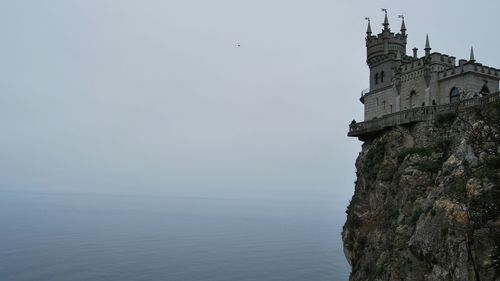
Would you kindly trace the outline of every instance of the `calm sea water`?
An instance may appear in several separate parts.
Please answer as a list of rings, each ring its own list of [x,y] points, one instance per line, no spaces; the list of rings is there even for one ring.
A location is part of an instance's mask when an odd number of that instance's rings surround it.
[[[0,192],[0,280],[15,281],[50,281],[59,280],[70,281],[91,280],[122,281],[158,280],[201,281],[279,281],[348,280],[349,269],[342,252],[340,233],[345,217],[345,205],[328,200],[273,200],[217,199],[210,198],[83,195],[17,192]]]

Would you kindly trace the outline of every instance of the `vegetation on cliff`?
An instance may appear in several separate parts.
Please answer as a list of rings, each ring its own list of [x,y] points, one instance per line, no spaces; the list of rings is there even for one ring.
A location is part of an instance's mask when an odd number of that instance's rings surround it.
[[[347,210],[347,219],[343,232],[345,254],[352,267],[351,280],[500,280],[500,104],[491,104],[444,116],[433,122],[421,122],[406,126],[395,127],[366,141],[356,162],[357,174],[355,193]]]

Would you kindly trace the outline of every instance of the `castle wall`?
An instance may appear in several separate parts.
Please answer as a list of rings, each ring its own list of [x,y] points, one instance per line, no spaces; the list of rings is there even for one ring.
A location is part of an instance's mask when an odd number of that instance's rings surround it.
[[[365,96],[364,104],[365,110],[365,120],[369,120],[380,117],[384,115],[389,113],[396,112],[396,106],[397,100],[396,102],[397,95],[393,87],[389,87],[385,89]]]
[[[439,81],[439,94],[440,92],[439,100],[440,104],[449,103],[449,95],[453,87],[457,87],[461,94],[462,99],[471,97],[475,94],[479,93],[484,84],[484,80],[489,81],[487,85],[491,93],[497,92],[499,89],[499,84],[498,80],[491,79],[480,75],[475,73],[467,73],[462,75],[461,75],[442,80]]]
[[[424,72],[423,67],[417,70],[409,73],[404,76],[402,80],[401,87],[401,101],[400,110],[403,110],[421,106],[423,102],[428,106],[426,91],[426,86],[425,81],[423,76]],[[414,91],[416,95],[411,96],[412,91]]]
[[[371,120],[395,112],[423,106],[448,104],[450,100],[450,92],[453,87],[457,87],[463,99],[471,97],[480,92],[486,80],[490,93],[498,92],[499,88],[500,70],[477,63],[473,60],[459,60],[457,66],[455,57],[435,52],[431,54],[428,40],[426,44],[426,53],[424,57],[406,56],[406,47],[407,41],[406,28],[402,25],[401,33],[396,34],[391,32],[386,17],[383,31],[376,36],[372,36],[371,26],[368,26],[366,39],[367,63],[370,69],[370,92],[363,99],[365,120]],[[427,84],[424,75],[429,79]]]
[[[429,98],[426,102],[426,105],[439,105],[440,97],[440,92],[438,80],[438,74],[437,72],[433,72],[432,74],[431,72],[431,79],[429,88],[430,94],[429,93]]]
[[[411,69],[413,70],[402,75],[400,95],[399,97],[394,87],[391,87],[391,82],[384,82],[385,87],[366,96],[365,97],[365,120],[370,120],[390,113],[422,106],[435,104],[438,105],[450,103],[449,94],[453,87],[457,87],[459,90],[463,99],[472,97],[475,94],[479,93],[484,84],[484,80],[488,81],[488,87],[491,93],[499,91],[499,81],[473,72],[466,73],[445,79],[438,80],[439,76],[438,72],[432,72],[429,88],[427,89],[424,77],[424,67]],[[388,64],[384,66],[376,69],[387,71]],[[411,95],[414,90],[415,95]]]
[[[386,62],[372,67],[370,70],[370,91],[375,91],[379,89],[384,88],[390,85],[391,85],[392,79],[392,69],[397,65],[393,62]],[[381,82],[381,76],[380,76],[383,71],[384,73],[384,80],[385,81]],[[378,74],[379,76],[378,83],[376,83],[375,75]]]

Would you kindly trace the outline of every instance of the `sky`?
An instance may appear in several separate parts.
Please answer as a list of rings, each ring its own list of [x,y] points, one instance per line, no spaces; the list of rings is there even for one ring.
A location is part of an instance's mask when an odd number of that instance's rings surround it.
[[[399,30],[400,21],[396,15],[405,14],[408,38],[407,54],[416,45],[422,54],[427,32],[434,51],[466,59],[473,44],[477,61],[492,66],[500,67],[497,14],[500,9],[500,1],[370,1],[184,0],[46,0],[2,0],[0,4],[0,190],[20,190],[44,192],[186,195],[191,196],[279,196],[285,194],[349,199],[354,190],[355,170],[354,164],[362,143],[345,135],[351,119],[362,120],[363,105],[359,102],[360,92],[368,86],[365,45],[366,17],[371,17],[374,33],[380,30],[383,17],[382,8],[387,8],[392,30]]]

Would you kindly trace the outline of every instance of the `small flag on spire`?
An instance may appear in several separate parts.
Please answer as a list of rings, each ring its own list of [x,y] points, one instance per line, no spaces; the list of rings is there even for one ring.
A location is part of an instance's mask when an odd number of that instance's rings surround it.
[[[384,30],[388,30],[389,28],[389,23],[387,15],[387,9],[383,8],[380,10],[385,13],[385,16],[383,26],[384,26]]]
[[[406,28],[404,19],[404,15],[397,15],[399,16],[397,17],[402,19],[401,27],[400,30],[403,35],[405,35],[407,29]]]

